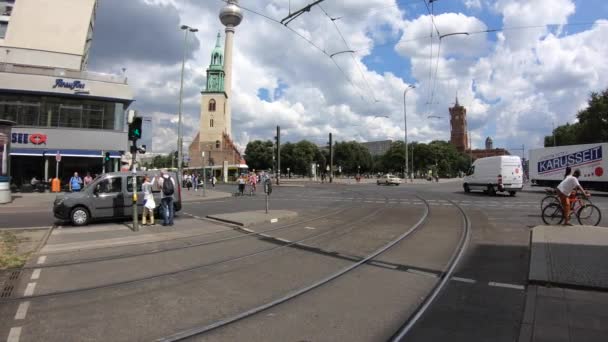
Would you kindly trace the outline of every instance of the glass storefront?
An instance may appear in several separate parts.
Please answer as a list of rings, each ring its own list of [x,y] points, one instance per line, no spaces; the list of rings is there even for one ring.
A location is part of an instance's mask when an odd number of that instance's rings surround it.
[[[124,118],[125,108],[123,103],[82,99],[65,98],[54,96],[46,96],[7,94],[0,94],[0,119],[15,121],[18,126],[58,127],[113,130],[118,131],[124,130]]]

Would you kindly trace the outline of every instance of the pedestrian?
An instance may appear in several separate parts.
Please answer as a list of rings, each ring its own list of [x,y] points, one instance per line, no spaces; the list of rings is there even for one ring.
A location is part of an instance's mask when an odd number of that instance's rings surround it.
[[[154,212],[156,205],[153,194],[152,189],[152,184],[148,175],[144,175],[144,181],[142,185],[142,189],[144,196],[144,205],[142,217],[142,225],[153,225],[155,224],[154,219]],[[149,223],[147,224],[147,219],[149,215]]]
[[[177,185],[176,180],[168,173],[166,169],[161,170],[161,175],[158,179],[158,184],[161,189],[161,208],[163,215],[163,226],[173,226],[174,210],[174,204],[173,206],[175,188]]]
[[[571,176],[570,174],[558,185],[557,190],[563,209],[564,220],[564,225],[571,226],[570,219],[570,201],[572,192],[578,190],[582,191],[587,197],[589,192],[586,192],[580,184],[578,180],[580,176],[580,170],[576,169]]]
[[[81,190],[81,186],[83,183],[82,179],[79,177],[78,172],[74,172],[74,175],[70,178],[69,183],[69,190],[72,192],[78,192]]]
[[[238,178],[238,191],[241,196],[243,196],[244,195],[245,185],[246,184],[245,177],[246,176],[242,175]]]
[[[216,184],[217,180],[215,176],[212,176],[211,180],[212,188],[214,188]]]
[[[249,178],[249,182],[251,189],[250,195],[251,194],[255,194],[256,190],[257,180],[257,176],[254,172],[253,174],[251,174]]]
[[[93,179],[91,176],[91,175],[88,171],[86,175],[84,178],[84,186],[86,186],[92,183]]]
[[[192,176],[192,183],[194,191],[197,192],[198,190],[199,175],[196,173],[195,172]]]

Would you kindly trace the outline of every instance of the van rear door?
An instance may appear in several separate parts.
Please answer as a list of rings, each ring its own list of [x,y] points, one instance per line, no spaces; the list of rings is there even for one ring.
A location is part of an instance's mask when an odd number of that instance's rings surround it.
[[[513,187],[523,187],[523,171],[520,163],[513,160],[507,160],[509,159],[503,161],[501,169],[502,180],[504,185],[507,186],[511,185]]]

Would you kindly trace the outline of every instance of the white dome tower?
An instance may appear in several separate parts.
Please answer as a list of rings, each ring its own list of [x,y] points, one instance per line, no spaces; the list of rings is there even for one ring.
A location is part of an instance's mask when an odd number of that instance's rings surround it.
[[[243,18],[243,14],[238,4],[238,0],[228,0],[228,4],[221,9],[219,16],[221,23],[225,26],[224,65],[224,70],[225,74],[224,79],[224,90],[228,98],[226,105],[225,119],[226,129],[226,133],[231,137],[231,111],[230,104],[231,100],[232,72],[233,40],[235,29],[241,22]]]

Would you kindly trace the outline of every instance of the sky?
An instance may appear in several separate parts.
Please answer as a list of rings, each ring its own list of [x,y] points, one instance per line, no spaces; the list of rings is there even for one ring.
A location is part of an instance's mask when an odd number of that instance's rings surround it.
[[[550,134],[553,126],[576,122],[576,113],[585,108],[590,93],[608,88],[608,45],[602,42],[608,35],[608,2],[603,0],[436,0],[431,3],[421,0],[326,0],[285,26],[276,23],[293,11],[309,4],[313,0],[240,0],[245,19],[236,29],[234,44],[232,100],[232,138],[242,151],[250,140],[273,140],[277,124],[281,126],[282,142],[305,139],[325,145],[331,131],[337,141],[404,140],[404,91],[410,86],[405,102],[408,141],[449,140],[449,109],[457,99],[466,109],[473,148],[483,148],[486,137],[492,137],[495,147],[503,147],[518,155],[525,149],[542,147],[544,136]],[[184,85],[184,151],[196,133],[199,125],[201,92],[206,86],[206,71],[218,32],[225,34],[217,14],[225,4],[222,0],[99,0],[89,70],[121,74],[123,68],[136,95],[131,108],[153,118],[153,152],[168,152],[176,149],[178,101],[182,58],[186,58]],[[189,36],[184,56],[184,33],[179,28],[183,23],[200,30]],[[347,50],[355,52],[330,55]]]

